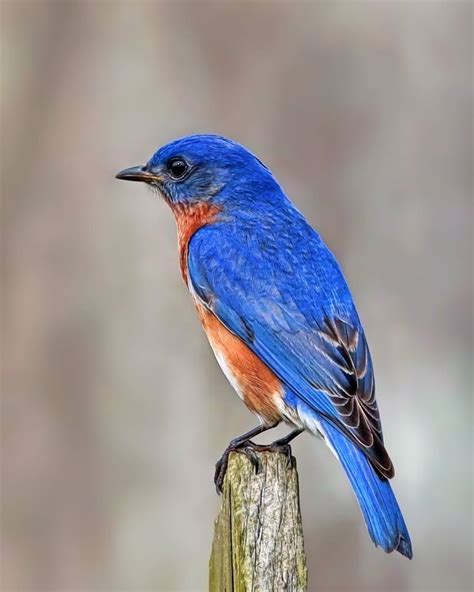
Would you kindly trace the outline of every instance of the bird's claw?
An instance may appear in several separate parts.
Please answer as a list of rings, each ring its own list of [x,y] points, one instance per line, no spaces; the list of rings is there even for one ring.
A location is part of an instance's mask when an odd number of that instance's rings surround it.
[[[230,452],[238,452],[246,455],[249,459],[255,468],[256,473],[260,472],[261,468],[261,462],[256,452],[259,448],[258,445],[249,440],[236,444],[230,443],[216,464],[215,469],[214,481],[218,495],[222,493],[224,480],[228,465]]]
[[[296,469],[296,458],[292,454],[292,450],[291,445],[285,442],[280,443],[278,440],[269,445],[269,450],[275,452],[280,452],[286,456],[287,463],[287,467],[291,469]]]
[[[231,452],[238,452],[246,455],[253,465],[257,474],[261,471],[262,467],[260,458],[256,452],[276,452],[284,454],[286,456],[288,468],[296,468],[296,460],[293,456],[291,446],[287,443],[283,441],[276,441],[268,445],[262,445],[256,444],[250,440],[235,444],[231,443],[226,449],[221,457],[216,463],[214,481],[218,495],[222,493],[224,480],[228,465],[229,456]]]
[[[291,446],[286,442],[277,440],[272,443],[268,445],[263,445],[258,447],[258,451],[269,452],[275,452],[280,453],[285,455],[287,462],[287,468],[296,468],[296,460],[293,456]]]

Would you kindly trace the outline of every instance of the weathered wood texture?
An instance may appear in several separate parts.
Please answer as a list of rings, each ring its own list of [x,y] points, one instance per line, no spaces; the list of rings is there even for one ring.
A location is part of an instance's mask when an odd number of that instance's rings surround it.
[[[307,591],[307,573],[299,499],[298,477],[295,463],[290,467],[288,459],[283,453],[262,452],[257,454],[261,461],[261,470],[258,474],[246,455],[232,452],[224,484],[221,507],[215,523],[214,537],[210,559],[209,592],[252,592]]]

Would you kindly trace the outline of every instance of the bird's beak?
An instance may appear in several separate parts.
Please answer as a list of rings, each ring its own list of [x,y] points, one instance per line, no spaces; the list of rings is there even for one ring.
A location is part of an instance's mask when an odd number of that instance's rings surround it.
[[[159,181],[159,177],[155,174],[147,170],[142,166],[134,166],[123,170],[116,174],[116,178],[122,180],[143,182],[146,183],[153,183]]]

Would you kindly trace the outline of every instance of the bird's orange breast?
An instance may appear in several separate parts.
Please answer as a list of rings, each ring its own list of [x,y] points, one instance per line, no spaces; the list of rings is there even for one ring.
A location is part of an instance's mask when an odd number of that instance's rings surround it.
[[[204,202],[197,202],[199,203],[188,205],[176,204],[171,206],[176,220],[178,236],[178,244],[181,274],[186,285],[188,284],[188,250],[189,242],[194,233],[202,227],[215,221],[221,209],[216,205]]]
[[[199,316],[212,348],[222,369],[249,409],[258,415],[266,424],[273,424],[281,419],[281,408],[283,393],[282,383],[269,367],[254,354],[242,340],[227,329],[212,312],[208,310],[201,304],[196,301],[196,306]]]

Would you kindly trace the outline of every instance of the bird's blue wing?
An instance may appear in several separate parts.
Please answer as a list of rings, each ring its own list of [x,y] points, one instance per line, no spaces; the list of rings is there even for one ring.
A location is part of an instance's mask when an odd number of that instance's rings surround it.
[[[366,339],[345,280],[335,259],[316,233],[294,209],[273,219],[266,217],[267,228],[263,228],[253,220],[219,223],[202,228],[190,239],[188,256],[188,274],[192,288],[204,305],[211,310],[228,329],[243,340],[275,373],[295,396],[313,412],[327,419],[361,448],[379,473],[389,479],[393,474],[393,466],[385,449],[375,394],[373,370]]]

